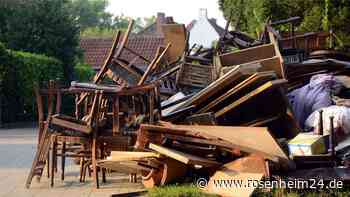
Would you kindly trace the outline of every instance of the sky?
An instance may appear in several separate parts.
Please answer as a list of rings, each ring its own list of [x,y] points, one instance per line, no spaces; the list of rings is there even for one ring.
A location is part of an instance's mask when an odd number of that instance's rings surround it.
[[[208,18],[217,18],[217,23],[224,28],[226,23],[223,17],[222,13],[219,9],[217,0],[110,0],[110,5],[106,10],[115,15],[119,15],[123,14],[126,16],[135,17],[149,17],[153,15],[156,16],[157,12],[164,12],[168,16],[173,16],[174,20],[179,23],[188,24],[194,19],[198,18],[200,8],[206,8],[208,13]]]

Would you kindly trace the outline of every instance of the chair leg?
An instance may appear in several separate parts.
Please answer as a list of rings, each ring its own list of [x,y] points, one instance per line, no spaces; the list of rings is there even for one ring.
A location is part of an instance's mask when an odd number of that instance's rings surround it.
[[[89,175],[90,178],[91,176],[90,177],[91,173],[89,167],[91,162],[90,161],[86,161],[84,162],[83,173],[83,182],[85,182],[86,178],[86,171],[88,171]]]
[[[100,157],[101,159],[105,159],[105,154],[104,150],[105,152],[104,145],[103,143],[100,147]],[[102,182],[105,183],[106,183],[106,170],[105,168],[101,168],[102,174]]]
[[[47,164],[46,162],[47,168],[47,178],[50,178],[50,150],[47,155]]]
[[[79,181],[82,182],[83,182],[83,178],[84,168],[84,157],[83,157],[81,158],[80,159],[80,176]]]
[[[102,168],[102,182],[105,183],[106,183],[106,169],[104,168]]]
[[[131,173],[129,176],[129,182],[132,183],[136,183],[137,181],[137,175],[135,173]]]
[[[97,163],[96,158],[97,156],[96,151],[97,151],[96,147],[97,143],[96,141],[96,137],[94,137],[94,139],[92,141],[92,159],[91,157],[92,163],[93,173],[93,177],[95,184],[96,189],[99,189],[99,182],[98,178]]]
[[[54,173],[56,166],[55,167],[55,162],[57,155],[57,140],[54,136],[52,146],[52,153],[51,160],[52,158],[51,167],[51,187],[55,186],[54,185],[54,177],[55,171]]]
[[[66,148],[66,142],[63,142],[62,145],[62,149],[61,154],[62,152],[61,161],[61,178],[62,182],[64,180],[65,168],[65,160],[66,156],[65,158]]]

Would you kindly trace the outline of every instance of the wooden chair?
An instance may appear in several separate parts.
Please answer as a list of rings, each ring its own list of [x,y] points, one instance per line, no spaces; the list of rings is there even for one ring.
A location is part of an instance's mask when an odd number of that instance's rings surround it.
[[[128,40],[134,23],[133,19],[129,23],[127,30],[122,36],[119,30],[114,38],[113,43],[108,55],[100,69],[98,73],[94,76],[93,81],[94,84],[100,84],[106,76],[107,76],[118,85],[121,87],[124,87],[136,85],[140,85],[144,84],[148,77],[156,70],[158,65],[169,49],[171,44],[170,43],[166,46],[164,50],[158,49],[157,53],[153,59],[154,60],[149,60],[137,52],[127,47]],[[143,60],[148,63],[147,70],[144,72],[133,65],[134,62],[139,58]],[[126,51],[134,55],[134,59],[129,62],[121,57],[124,51]],[[84,100],[87,94],[82,94],[77,102],[79,106]]]
[[[96,135],[99,124],[101,120],[100,118],[101,116],[99,108],[101,106],[102,96],[102,91],[96,91],[93,95],[93,99],[91,107],[89,112],[84,118],[80,119],[73,117],[60,114],[56,114],[51,117],[49,124],[50,126],[57,134],[53,136],[52,142],[53,146],[52,151],[52,159],[53,161],[57,160],[57,156],[62,156],[62,174],[61,179],[64,180],[64,175],[65,157],[80,157],[83,161],[90,157],[93,164],[93,171],[94,179],[97,186],[98,182],[96,165],[97,149],[96,140],[97,136]],[[85,149],[78,153],[70,154],[66,152],[66,143],[79,144],[84,145]],[[54,163],[51,167],[51,187],[54,183],[54,172],[55,166]],[[62,149],[61,154],[57,154],[57,148],[58,142],[62,142]],[[81,175],[80,181],[82,181],[83,163],[81,161]]]
[[[38,126],[39,124],[38,141],[37,150],[34,157],[31,169],[27,178],[26,183],[26,187],[29,188],[31,184],[33,177],[36,176],[38,181],[41,179],[45,166],[47,166],[47,176],[50,177],[50,173],[49,169],[50,163],[50,159],[49,154],[51,142],[51,132],[50,134],[48,123],[51,117],[54,112],[54,101],[55,97],[54,92],[54,81],[50,80],[48,84],[48,88],[44,91],[40,90],[37,85],[34,90],[36,97],[37,106],[38,112]],[[44,106],[44,101],[45,95],[47,98],[47,115],[45,119]],[[56,102],[57,100],[56,107],[56,113],[59,108],[61,97],[57,95]]]

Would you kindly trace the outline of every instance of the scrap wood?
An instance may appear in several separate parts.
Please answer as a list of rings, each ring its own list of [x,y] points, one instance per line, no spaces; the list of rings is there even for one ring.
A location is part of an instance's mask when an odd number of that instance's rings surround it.
[[[265,44],[263,45],[249,48],[240,50],[235,52],[227,53],[223,54],[219,56],[221,64],[224,68],[226,66],[239,65],[258,60],[263,59],[274,57],[276,55],[275,51],[274,46],[273,44]]]
[[[137,160],[141,160],[149,158],[159,158],[160,156],[159,154],[151,152],[142,152],[124,151],[112,151],[109,157],[107,157],[107,160],[112,161],[120,161]]]
[[[205,113],[195,114],[186,118],[186,122],[190,124],[197,125],[216,125],[217,123],[217,122],[213,113],[211,112],[207,112],[209,113]]]
[[[97,165],[104,168],[111,169],[118,172],[123,173],[140,173],[144,171],[151,171],[153,168],[139,165],[137,161],[123,161],[119,162],[106,160],[101,160],[97,162]]]
[[[256,184],[248,183],[252,180],[260,181],[264,176],[268,174],[265,160],[261,157],[255,155],[251,155],[246,157],[241,158],[234,161],[226,164],[219,169],[213,176],[211,176],[207,187],[203,189],[207,192],[217,194],[221,196],[228,196],[245,197],[243,196],[249,197],[253,192],[258,185]],[[241,187],[234,184],[225,187],[224,182],[221,187],[218,187],[220,181],[224,180],[235,180],[240,183],[241,183]]]
[[[242,127],[220,126],[204,126],[200,125],[196,126],[190,125],[176,125],[177,129],[187,131],[187,133],[191,133],[199,135],[205,136],[210,139],[210,137],[220,139],[232,144],[232,148],[237,148],[244,152],[251,153],[257,153],[268,159],[274,161],[289,162],[289,158],[278,143],[270,133],[266,127]]]
[[[111,197],[137,197],[146,195],[148,191],[146,190],[140,190],[142,191],[130,192],[123,193],[113,194],[109,196]]]
[[[187,165],[174,159],[170,158],[164,158],[166,159],[160,161],[161,165],[159,169],[152,169],[152,170],[148,172],[144,172],[142,175],[142,181],[143,185],[147,188],[151,188],[155,186],[162,186],[169,183],[182,179],[186,174],[187,170]]]
[[[188,63],[187,62],[183,64],[182,64],[180,69],[178,73],[177,72],[176,83],[177,85],[182,87],[183,86],[191,87],[196,88],[203,88],[210,84],[213,81],[214,77],[214,70],[213,66],[209,65],[205,65]]]
[[[185,153],[175,150],[158,145],[150,143],[149,146],[149,148],[161,154],[169,157],[188,165],[198,165],[206,167],[220,166],[220,163],[204,158],[189,154]]]
[[[277,116],[267,117],[263,118],[254,120],[251,122],[249,122],[244,125],[241,126],[254,127],[265,126],[266,124],[271,122],[274,121],[278,120],[280,117],[280,115],[275,115]]]
[[[142,124],[139,130],[136,145],[137,148],[147,148],[146,144],[152,143],[161,144],[166,136],[180,136],[190,142],[191,141],[201,143],[201,142],[224,147],[232,150],[237,149],[243,152],[260,154],[265,158],[275,162],[282,162],[283,166],[284,164],[291,165],[288,157],[277,142],[270,133],[266,127],[243,127],[221,126],[207,126],[177,125],[173,125],[173,127],[166,127]]]
[[[271,71],[267,71],[269,72],[259,72],[252,75],[223,94],[217,98],[210,102],[204,107],[199,110],[198,113],[202,113],[210,111],[213,108],[225,100],[232,96],[236,94],[242,95],[243,91],[244,90],[248,91],[261,85],[269,80],[274,79],[276,75]],[[237,96],[236,98],[231,100],[235,100],[238,99]]]
[[[257,60],[242,64],[239,64],[243,67],[250,70],[252,73],[257,72],[270,71],[274,71],[276,74],[278,78],[283,78],[284,75],[283,66],[278,56],[272,56],[274,57],[263,59],[261,59]],[[231,66],[223,67],[221,69],[221,75],[227,72],[235,66],[235,65]]]
[[[178,57],[182,56],[185,50],[187,44],[186,39],[186,35],[187,35],[185,26],[182,24],[165,24],[163,25],[162,26],[162,31],[164,35],[165,43],[173,43],[169,50],[168,56],[169,60],[167,61],[172,62],[178,59]]]
[[[159,64],[159,63],[167,52],[171,45],[171,43],[168,43],[165,49],[159,54],[158,53],[149,65],[148,65],[147,69],[143,75],[138,83],[138,85],[142,85],[146,80],[148,76],[152,74],[152,72],[154,72]]]
[[[287,83],[287,80],[281,79],[277,80],[275,80],[267,82],[263,85],[259,87],[253,91],[244,96],[225,107],[219,111],[215,113],[215,117],[219,117],[232,110],[243,103],[253,98],[258,95],[267,91],[270,91],[281,86],[282,85]]]
[[[187,107],[181,108],[175,111],[170,111],[170,109],[164,110],[164,114],[162,110],[162,119],[168,121],[172,122],[176,122],[177,120],[182,119],[187,116],[189,116],[195,108],[195,106],[193,105]],[[170,108],[173,109],[178,106],[182,104],[183,103],[180,103],[175,106]]]
[[[198,107],[204,103],[209,101],[211,99],[215,99],[215,96],[229,87],[231,87],[239,83],[245,79],[249,76],[249,73],[246,73],[243,67],[239,66],[237,66],[221,77],[202,90],[186,101],[176,107],[171,111],[175,111],[179,109],[194,105]]]

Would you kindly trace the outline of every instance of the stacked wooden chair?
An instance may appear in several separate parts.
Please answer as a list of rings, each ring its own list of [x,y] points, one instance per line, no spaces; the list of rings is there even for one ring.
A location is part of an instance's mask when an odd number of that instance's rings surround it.
[[[103,65],[90,84],[83,88],[75,87],[67,89],[63,89],[57,86],[54,81],[50,81],[48,90],[36,89],[39,115],[39,129],[38,146],[26,184],[28,189],[34,176],[36,176],[40,179],[46,164],[48,167],[48,177],[51,177],[51,186],[54,185],[55,172],[57,172],[57,160],[61,156],[61,179],[64,180],[65,162],[67,157],[80,158],[80,181],[84,181],[86,173],[92,169],[95,185],[98,189],[99,185],[98,171],[102,171],[102,176],[104,183],[106,179],[104,168],[97,165],[97,160],[106,158],[109,151],[122,150],[127,150],[131,144],[130,136],[125,136],[119,130],[121,117],[124,113],[121,104],[127,100],[137,101],[138,105],[143,107],[142,113],[146,113],[150,124],[160,117],[161,111],[158,84],[148,84],[152,74],[158,69],[157,67],[169,48],[169,43],[164,49],[159,49],[153,60],[149,60],[139,54],[126,46],[133,23],[132,20],[122,39],[121,32],[117,32],[111,49]],[[74,116],[65,116],[61,112],[62,95],[67,93],[76,95],[75,103],[76,107]],[[127,51],[135,55],[135,59],[140,58],[149,63],[145,72],[139,70],[131,64],[135,61],[128,62],[122,59],[121,55],[123,51]],[[43,91],[48,95],[48,110],[46,120],[44,117],[44,106],[42,96]],[[106,86],[102,84],[105,77],[108,77],[117,84],[113,86]],[[108,128],[104,126],[112,118],[112,132],[107,132]],[[51,149],[51,160],[49,153]]]

